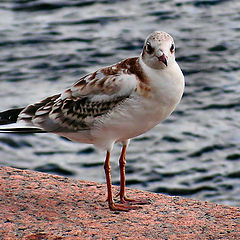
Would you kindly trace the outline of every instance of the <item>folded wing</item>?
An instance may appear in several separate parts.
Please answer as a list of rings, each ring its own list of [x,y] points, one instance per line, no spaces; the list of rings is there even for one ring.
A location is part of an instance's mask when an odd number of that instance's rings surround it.
[[[99,70],[82,78],[71,87],[61,94],[58,94],[47,98],[38,103],[30,105],[20,112],[17,122],[25,124],[29,126],[35,126],[50,132],[66,132],[86,130],[91,128],[91,127],[97,119],[108,114],[125,101],[130,98],[136,88],[137,80],[135,75],[126,71],[125,69],[118,68],[117,65],[113,65],[113,66]]]

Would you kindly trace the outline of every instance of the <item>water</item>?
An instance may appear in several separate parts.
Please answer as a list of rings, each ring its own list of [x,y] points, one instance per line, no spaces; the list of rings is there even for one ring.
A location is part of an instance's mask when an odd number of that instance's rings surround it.
[[[183,196],[235,206],[240,206],[240,148],[239,121],[240,101],[239,97],[240,87],[239,53],[240,47],[240,1],[209,0],[157,1],[151,0],[109,1],[49,1],[37,0],[7,1],[0,2],[0,110],[16,107],[21,107],[64,90],[83,75],[96,69],[116,62],[125,58],[139,55],[146,36],[154,30],[164,30],[174,36],[177,48],[177,60],[184,72],[186,79],[186,90],[180,105],[170,118],[147,133],[132,140],[127,153],[127,186],[150,191]],[[0,165],[35,170],[100,182],[105,182],[103,167],[105,153],[95,149],[90,145],[73,143],[52,134],[16,135],[0,134]],[[112,158],[112,174],[114,184],[119,184],[118,161],[121,146],[115,145]]]

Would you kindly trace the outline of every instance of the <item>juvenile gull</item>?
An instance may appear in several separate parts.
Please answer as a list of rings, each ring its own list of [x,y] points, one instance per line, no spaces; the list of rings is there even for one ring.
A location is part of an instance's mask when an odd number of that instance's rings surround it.
[[[184,77],[180,68],[175,59],[175,45],[172,37],[167,33],[160,31],[155,31],[147,37],[142,51],[139,57],[129,58],[110,66],[98,70],[83,77],[63,93],[48,97],[40,102],[29,105],[25,108],[13,109],[0,113],[0,132],[51,132],[67,138],[73,141],[92,144],[99,148],[106,150],[106,158],[104,166],[106,177],[109,209],[113,210],[118,210],[127,211],[138,207],[129,203],[141,203],[141,201],[127,198],[125,192],[125,157],[127,147],[131,138],[138,136],[151,129],[170,115],[180,101],[184,90]],[[119,160],[120,174],[120,192],[119,194],[121,203],[115,203],[113,198],[111,179],[110,156],[114,143],[119,142],[122,144],[122,152]]]

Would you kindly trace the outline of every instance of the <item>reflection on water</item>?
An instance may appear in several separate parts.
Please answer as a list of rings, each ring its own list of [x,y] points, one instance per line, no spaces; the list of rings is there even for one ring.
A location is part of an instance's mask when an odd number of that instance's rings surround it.
[[[146,36],[154,30],[164,30],[174,36],[177,48],[177,59],[186,77],[186,88],[184,97],[180,105],[170,118],[144,135],[132,140],[127,153],[127,184],[131,187],[174,195],[181,195],[240,207],[240,195],[239,182],[240,178],[239,123],[240,102],[239,98],[240,86],[239,54],[240,24],[240,2],[219,0],[203,1],[199,0],[167,1],[139,1],[135,0],[127,1],[55,1],[47,2],[42,0],[26,1],[1,1],[0,6],[0,17],[5,20],[0,22],[0,95],[1,101],[0,110],[13,107],[20,107],[63,90],[69,86],[84,74],[96,69],[139,54]],[[85,144],[72,143],[60,137],[49,134],[21,135],[12,135],[0,134],[0,164],[21,168],[26,168],[100,182],[104,182],[103,162],[105,153]],[[113,180],[115,184],[119,184],[119,177],[117,159],[121,149],[117,144],[112,157]]]

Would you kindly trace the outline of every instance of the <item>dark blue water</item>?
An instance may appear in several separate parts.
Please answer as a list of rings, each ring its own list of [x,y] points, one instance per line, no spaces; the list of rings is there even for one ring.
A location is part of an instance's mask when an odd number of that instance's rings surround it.
[[[240,206],[240,135],[239,127],[240,103],[239,93],[240,89],[240,1],[209,0],[157,1],[152,0],[110,1],[61,1],[26,0],[12,1],[0,1],[0,111],[14,107],[21,107],[63,90],[68,87],[83,75],[87,73],[125,58],[139,55],[146,36],[154,30],[164,30],[174,36],[177,48],[177,59],[186,76],[186,91],[181,103],[170,118],[147,133],[132,140],[127,153],[127,186],[156,192],[183,196],[235,206]],[[76,178],[101,182],[105,181],[103,167],[105,152],[94,149],[91,145],[72,143],[60,137],[51,134],[17,135],[0,134],[0,165],[65,175]],[[112,156],[112,174],[114,184],[119,184],[118,161],[120,146],[116,145]]]

